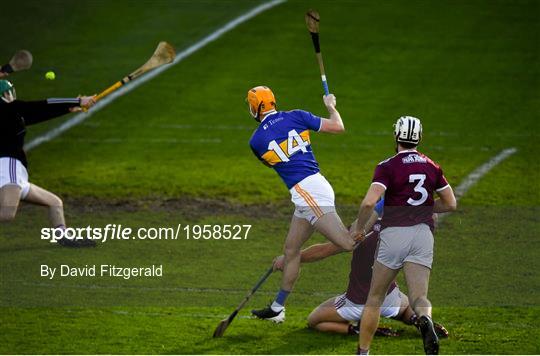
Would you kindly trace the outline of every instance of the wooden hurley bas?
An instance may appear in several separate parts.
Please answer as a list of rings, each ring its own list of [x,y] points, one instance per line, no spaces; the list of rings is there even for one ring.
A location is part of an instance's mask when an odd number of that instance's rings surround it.
[[[151,70],[166,64],[172,63],[175,57],[175,51],[173,47],[169,43],[162,41],[158,45],[155,51],[151,57],[146,63],[136,70],[119,81],[115,83],[100,93],[94,98],[96,102],[100,100],[109,95],[124,85]]]

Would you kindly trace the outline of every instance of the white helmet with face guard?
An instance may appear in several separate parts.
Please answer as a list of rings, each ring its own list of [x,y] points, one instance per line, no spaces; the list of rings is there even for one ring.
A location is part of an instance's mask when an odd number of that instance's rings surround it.
[[[411,144],[418,145],[422,137],[422,127],[421,123],[419,119],[411,116],[403,116],[399,118],[394,126],[394,135],[397,143],[406,143]]]

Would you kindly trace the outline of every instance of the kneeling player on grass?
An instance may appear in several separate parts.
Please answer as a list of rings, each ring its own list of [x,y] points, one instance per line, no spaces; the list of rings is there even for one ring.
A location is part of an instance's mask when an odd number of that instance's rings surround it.
[[[329,299],[322,303],[312,311],[308,318],[309,327],[319,331],[355,335],[359,334],[359,323],[368,296],[372,274],[372,268],[379,239],[380,224],[377,220],[382,213],[384,200],[380,200],[368,225],[374,225],[369,229],[369,236],[353,250],[348,287],[345,293]],[[388,290],[379,314],[384,317],[399,320],[408,325],[417,325],[417,316],[411,308],[407,296],[399,290],[398,286],[394,281]],[[301,263],[315,262],[336,254],[344,252],[344,250],[331,243],[313,245],[301,251]],[[388,328],[379,327],[375,335],[388,336],[399,336],[396,332]],[[439,337],[448,337],[448,333],[442,325],[434,323]],[[274,262],[274,269],[282,270],[284,260],[283,256],[278,256]]]
[[[47,207],[49,219],[52,226],[59,229],[65,229],[65,223],[62,200],[54,194],[28,181],[27,164],[26,154],[23,148],[27,125],[33,125],[71,112],[80,111],[82,106],[89,107],[94,104],[94,99],[90,96],[63,99],[57,98],[38,101],[22,101],[16,99],[15,89],[9,81],[0,79],[0,221],[9,221],[14,220],[20,200]],[[70,247],[94,246],[96,242],[89,240],[72,240],[63,238],[58,240],[59,244]]]
[[[252,313],[259,318],[279,322],[285,319],[285,301],[299,275],[301,246],[309,239],[315,229],[333,243],[345,250],[352,250],[355,242],[349,235],[335,209],[333,188],[320,172],[318,164],[312,152],[310,140],[310,131],[333,133],[340,133],[344,131],[344,126],[339,113],[336,109],[336,97],[331,94],[323,98],[329,114],[329,119],[321,118],[303,110],[276,111],[276,101],[273,93],[267,86],[257,86],[248,91],[247,100],[252,117],[260,124],[249,141],[254,154],[265,164],[275,169],[285,183],[290,192],[295,208],[284,248],[284,264],[281,288],[272,304],[262,310],[253,310]]]

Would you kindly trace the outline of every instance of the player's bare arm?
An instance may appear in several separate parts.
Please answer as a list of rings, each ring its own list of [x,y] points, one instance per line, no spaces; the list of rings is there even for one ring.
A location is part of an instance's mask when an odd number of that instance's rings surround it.
[[[325,243],[312,245],[306,248],[301,251],[301,263],[307,263],[316,262],[331,256],[344,252],[350,252],[345,249],[330,242]],[[366,231],[370,230],[380,217],[375,210],[366,225]],[[284,265],[284,256],[280,255],[274,259],[274,270],[282,270]],[[351,230],[355,228],[357,221],[356,219],[351,226]]]
[[[321,127],[319,132],[332,133],[341,133],[345,131],[345,128],[340,114],[336,108],[336,97],[332,94],[323,96],[324,103],[328,110],[329,114],[329,118],[323,118],[321,123]]]
[[[441,190],[437,192],[439,199],[436,199],[434,203],[434,213],[442,213],[454,211],[457,209],[457,202],[453,190],[449,184],[448,186]]]
[[[380,217],[376,210],[374,210],[370,218],[365,226],[365,231],[370,231],[373,226],[378,220]],[[358,223],[358,219],[355,219],[351,225],[349,229],[351,231],[357,231],[356,228]]]
[[[365,235],[366,228],[369,222],[373,215],[375,206],[378,201],[385,191],[385,189],[382,185],[378,184],[372,184],[369,189],[366,195],[361,204],[355,228],[351,232],[352,237],[356,239]]]
[[[316,262],[339,253],[348,251],[330,242],[325,243],[312,245],[306,248],[301,251],[301,263],[307,263]],[[274,259],[274,270],[283,270],[284,265],[285,261],[284,259],[284,255],[280,255]]]

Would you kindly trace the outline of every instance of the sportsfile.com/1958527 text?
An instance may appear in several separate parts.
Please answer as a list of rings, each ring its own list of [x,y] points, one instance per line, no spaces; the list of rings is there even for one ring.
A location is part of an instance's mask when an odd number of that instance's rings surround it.
[[[142,227],[136,228],[126,227],[120,224],[108,224],[103,227],[69,227],[64,229],[58,228],[45,228],[41,229],[41,240],[48,240],[52,243],[56,243],[61,239],[79,240],[84,239],[94,240],[103,243],[110,240],[176,240],[180,239],[193,240],[244,240],[248,238],[252,225],[240,224],[206,224],[202,225],[198,224],[179,224],[174,227]]]

